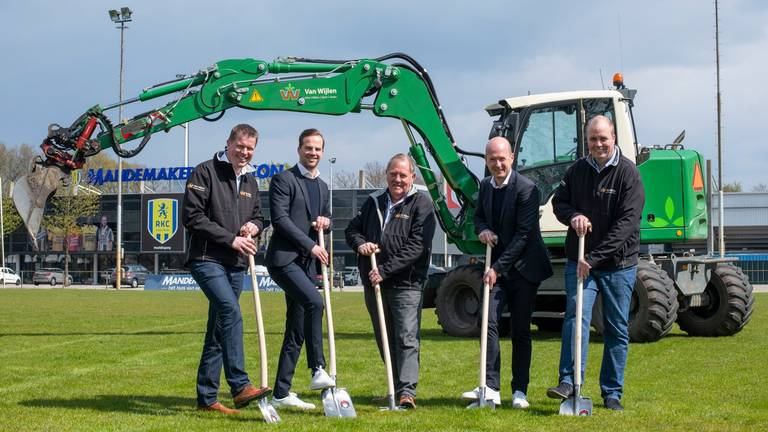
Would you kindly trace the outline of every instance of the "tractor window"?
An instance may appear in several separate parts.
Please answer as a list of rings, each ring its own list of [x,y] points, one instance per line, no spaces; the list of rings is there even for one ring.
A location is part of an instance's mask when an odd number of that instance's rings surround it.
[[[568,166],[579,157],[578,146],[578,134],[577,105],[573,103],[567,105],[535,109],[531,111],[522,134],[515,161],[517,171],[536,183],[539,188],[542,205],[546,202],[554,191]]]

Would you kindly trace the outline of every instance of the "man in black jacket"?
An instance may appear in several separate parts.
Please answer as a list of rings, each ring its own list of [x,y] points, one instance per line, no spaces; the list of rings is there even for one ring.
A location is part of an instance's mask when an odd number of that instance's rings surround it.
[[[307,129],[300,134],[298,152],[299,164],[273,177],[269,192],[270,214],[273,233],[267,250],[265,263],[272,279],[284,290],[287,310],[284,338],[280,354],[272,404],[276,407],[286,407],[308,410],[315,409],[314,404],[303,402],[290,388],[301,348],[306,338],[308,367],[312,375],[309,389],[318,390],[334,386],[335,382],[324,369],[326,364],[323,352],[322,320],[323,314],[323,300],[313,282],[317,261],[327,266],[329,259],[328,253],[317,245],[317,232],[319,228],[328,229],[330,225],[329,188],[319,177],[318,165],[324,152],[324,138],[317,129]]]
[[[509,306],[513,347],[512,358],[512,374],[513,408],[524,409],[529,407],[526,394],[528,385],[532,350],[530,326],[538,285],[553,274],[549,258],[541,236],[539,221],[540,194],[536,185],[525,177],[512,170],[513,156],[510,144],[506,138],[496,136],[488,142],[485,152],[486,166],[492,174],[481,182],[478,203],[474,218],[475,228],[481,242],[492,247],[490,270],[484,275],[484,282],[492,286],[489,310],[487,354],[487,398],[500,406],[500,357],[498,324],[505,305]],[[462,395],[466,400],[477,400],[479,392],[478,388]]]
[[[184,224],[190,233],[189,255],[186,264],[209,301],[208,322],[197,378],[197,409],[233,414],[238,411],[226,407],[217,401],[222,366],[237,408],[247,406],[252,400],[265,396],[270,389],[253,387],[244,368],[243,331],[239,299],[242,290],[244,270],[247,266],[246,255],[256,253],[256,245],[250,237],[257,235],[263,225],[257,180],[251,173],[255,170],[250,163],[258,138],[257,130],[246,124],[239,124],[233,128],[227,142],[225,151],[216,153],[213,158],[198,165],[187,180],[182,216]]]
[[[345,232],[347,244],[359,254],[358,264],[364,285],[365,302],[370,315],[380,353],[383,360],[383,352],[373,285],[380,283],[397,399],[400,406],[414,409],[419,366],[420,327],[423,285],[426,281],[435,222],[431,200],[426,195],[418,193],[414,187],[415,167],[411,159],[405,154],[398,154],[391,158],[387,166],[387,188],[374,193],[365,201],[357,215],[349,224]],[[370,257],[378,247],[380,251],[377,261],[378,269],[371,269]]]
[[[568,260],[565,270],[567,305],[563,328],[559,372],[559,386],[548,389],[548,397],[565,399],[573,394],[573,359],[572,336],[575,318],[575,295],[577,278],[584,278],[582,341],[582,378],[586,366],[590,321],[594,302],[598,294],[602,297],[604,330],[604,348],[600,379],[602,397],[606,408],[614,410],[623,410],[621,403],[629,339],[628,330],[629,308],[636,275],[639,247],[640,221],[644,204],[644,191],[639,172],[634,163],[622,155],[615,143],[614,125],[606,116],[595,116],[587,124],[587,136],[589,155],[575,162],[567,171],[553,198],[553,209],[558,220],[569,227],[566,240],[566,253]],[[584,260],[578,260],[578,236],[586,235]]]

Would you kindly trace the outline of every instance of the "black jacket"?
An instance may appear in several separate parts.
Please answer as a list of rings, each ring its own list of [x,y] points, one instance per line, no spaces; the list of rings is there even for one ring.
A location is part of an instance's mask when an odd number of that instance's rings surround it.
[[[387,206],[387,189],[380,190],[372,194],[366,199],[357,215],[351,220],[345,232],[347,243],[355,252],[362,243],[371,242],[378,244],[381,251],[376,257],[379,272],[384,280],[381,285],[382,289],[402,289],[421,290],[426,280],[431,252],[431,246],[436,223],[430,198],[412,188],[402,203],[396,206],[383,232],[382,227]],[[367,288],[371,286],[368,274],[371,269],[370,257],[358,255],[358,265],[362,281]]]
[[[311,260],[311,250],[317,243],[316,230],[310,225],[314,221],[311,217],[309,198],[304,182],[300,180],[302,175],[297,165],[272,177],[269,191],[270,219],[273,229],[272,237],[268,246],[265,261],[266,266],[282,267],[289,264],[300,257]],[[320,193],[320,215],[326,217],[330,215],[328,185],[318,178]]]
[[[241,176],[240,191],[237,190],[236,177],[230,162],[220,161],[215,154],[214,158],[198,165],[187,180],[182,214],[183,223],[190,233],[190,243],[187,262],[194,260],[214,261],[222,264],[239,267],[247,267],[247,257],[232,249],[231,245],[243,225],[250,221],[262,229],[263,224],[257,178],[248,174]]]
[[[504,190],[504,206],[501,214],[502,226],[500,232],[491,228],[493,192],[492,177],[487,177],[481,182],[478,203],[474,219],[476,234],[490,228],[499,238],[496,248],[502,249],[498,259],[491,266],[499,275],[508,275],[513,267],[528,281],[538,283],[552,276],[553,272],[549,257],[541,235],[539,220],[539,191],[535,184],[525,177],[512,170],[507,186]]]
[[[585,244],[585,259],[595,270],[611,270],[629,267],[637,264],[639,248],[640,224],[644,202],[644,191],[639,172],[634,163],[620,155],[618,165],[614,166],[608,165],[598,174],[585,158],[579,159],[567,170],[561,183],[555,191],[552,202],[555,215],[560,222],[568,226],[566,242],[566,254],[569,260],[578,260],[578,237],[569,222],[575,215],[585,215],[592,223],[592,231],[587,234]]]

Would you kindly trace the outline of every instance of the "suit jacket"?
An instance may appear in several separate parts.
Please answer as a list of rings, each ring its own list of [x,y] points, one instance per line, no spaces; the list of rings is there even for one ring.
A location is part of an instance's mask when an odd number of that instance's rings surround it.
[[[311,216],[309,198],[305,185],[301,179],[302,175],[297,165],[272,177],[269,190],[270,216],[273,232],[266,254],[265,261],[266,266],[285,266],[300,257],[311,259],[311,250],[317,243],[315,232],[311,224],[314,221]],[[329,190],[327,184],[318,178],[320,191],[320,216],[329,217],[330,213]]]
[[[524,278],[534,283],[539,283],[553,274],[551,263],[541,235],[539,220],[539,191],[535,184],[525,177],[512,170],[506,189],[501,217],[502,232],[494,231],[499,238],[496,248],[502,248],[499,258],[491,266],[500,275],[508,275],[511,269],[515,268]],[[492,176],[481,180],[478,204],[474,218],[476,234],[491,228],[493,193]]]

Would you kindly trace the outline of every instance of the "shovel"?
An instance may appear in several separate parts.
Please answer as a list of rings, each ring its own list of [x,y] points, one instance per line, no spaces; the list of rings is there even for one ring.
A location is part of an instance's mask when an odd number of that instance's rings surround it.
[[[490,291],[492,287],[488,283],[484,283],[482,298],[483,298],[482,307],[481,332],[480,337],[480,370],[479,377],[478,398],[477,402],[470,404],[469,408],[489,408],[495,411],[495,404],[492,399],[488,399],[486,396],[487,391],[486,376],[487,346],[488,327]],[[491,263],[491,256],[492,246],[489,242],[486,246],[485,263],[485,268],[484,275],[489,271]]]
[[[394,380],[389,348],[388,336],[381,293],[381,289],[379,284],[375,284],[374,288],[381,339],[381,342],[387,377],[387,406],[379,408],[383,411],[386,410],[397,411],[403,409],[395,404]],[[375,254],[381,251],[377,249],[374,253],[370,255],[372,269],[378,270]]]
[[[255,269],[255,264],[253,255],[248,255],[249,264],[252,281],[253,296],[256,319],[259,344],[260,358],[260,388],[268,388],[267,354],[266,349],[264,329],[258,284]],[[277,423],[281,421],[280,417],[273,406],[269,404],[268,397],[271,393],[271,389],[261,397],[258,402],[258,406],[266,423]]]
[[[356,412],[350,396],[345,388],[338,388],[334,386],[326,389],[321,394],[325,415],[329,417],[356,417]],[[336,381],[336,366],[335,343],[333,320],[331,305],[331,294],[329,286],[328,270],[326,265],[322,265],[323,288],[327,321],[329,354],[330,363],[329,366],[329,373],[334,382]],[[324,233],[322,227],[318,230],[319,246],[325,251]]]
[[[582,331],[582,314],[583,292],[584,280],[579,277],[577,281],[576,300],[576,306],[574,332],[574,366],[573,370],[574,384],[574,392],[571,397],[562,401],[559,410],[559,415],[582,416],[591,416],[593,407],[592,399],[581,397],[581,385],[582,375],[581,371]],[[579,262],[584,258],[585,240],[584,236],[579,236],[578,255]]]

